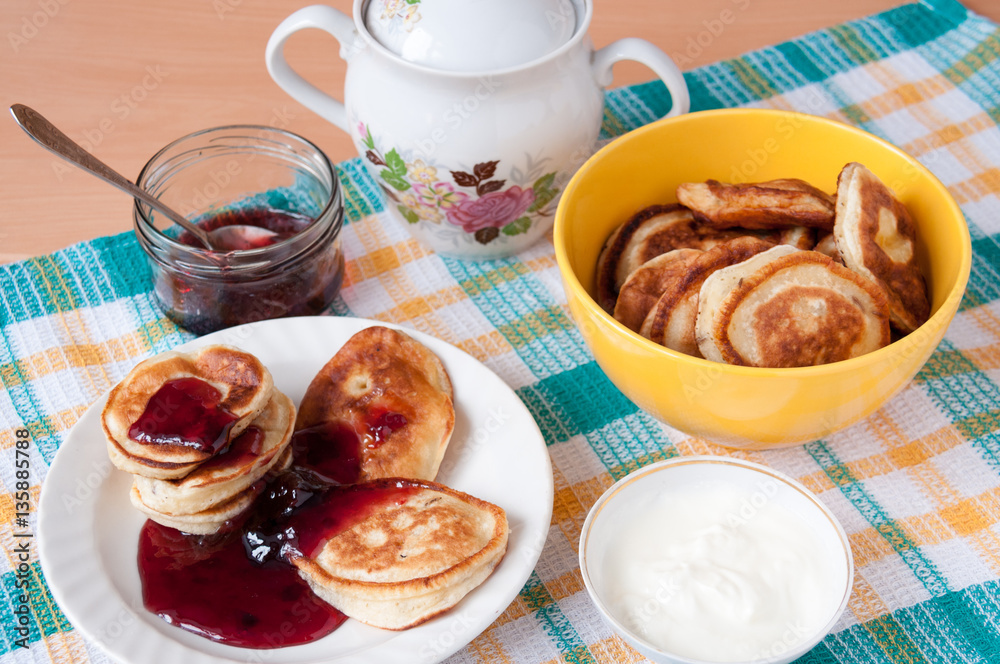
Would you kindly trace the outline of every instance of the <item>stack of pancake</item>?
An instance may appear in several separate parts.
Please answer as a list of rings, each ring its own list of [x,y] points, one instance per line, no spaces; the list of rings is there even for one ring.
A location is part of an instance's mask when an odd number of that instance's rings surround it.
[[[193,534],[214,534],[248,508],[263,488],[265,475],[285,469],[291,463],[291,440],[296,410],[291,400],[274,387],[270,372],[254,355],[223,345],[210,345],[189,353],[167,352],[141,362],[111,392],[101,417],[111,461],[119,468],[133,474],[132,504],[154,521]],[[183,423],[204,432],[200,422],[186,422],[179,394],[166,401],[151,400],[165,386],[194,379],[194,387],[218,391],[217,408],[229,413],[234,420],[209,432],[210,437],[219,439],[212,451],[183,438]],[[133,424],[140,422],[168,423],[157,428],[164,431],[173,430],[171,442],[153,443],[136,440]]]
[[[273,386],[271,374],[256,357],[238,349],[215,344],[189,353],[167,352],[138,364],[111,393],[101,418],[112,463],[133,475],[132,503],[154,521],[197,536],[223,531],[252,505],[269,480],[283,470],[302,471],[331,484],[322,501],[343,500],[346,492],[371,491],[374,503],[349,519],[344,529],[321,534],[326,538],[316,550],[283,549],[283,554],[320,597],[350,617],[386,629],[407,629],[451,608],[490,575],[506,553],[509,526],[502,508],[434,482],[455,425],[452,383],[440,359],[424,345],[402,332],[374,325],[353,335],[313,378],[299,407]],[[360,442],[355,476],[333,477],[343,471],[340,447],[331,455],[315,446],[338,445],[345,430]],[[184,413],[184,395],[161,391],[177,384],[195,392],[207,410],[197,423]],[[207,425],[216,409],[225,412],[227,423],[218,431]],[[214,441],[211,449],[184,436],[187,429]],[[401,491],[405,499],[380,500],[378,491]]]
[[[731,184],[714,181],[681,184],[677,189],[678,204],[646,207],[616,229],[606,243],[598,262],[597,297],[599,304],[625,326],[658,343],[682,353],[733,364],[766,367],[812,366],[856,357],[891,343],[892,331],[906,335],[929,318],[928,290],[916,261],[916,228],[907,210],[888,187],[861,164],[850,163],[839,173],[837,195],[830,195],[801,180],[785,179],[756,183]]]

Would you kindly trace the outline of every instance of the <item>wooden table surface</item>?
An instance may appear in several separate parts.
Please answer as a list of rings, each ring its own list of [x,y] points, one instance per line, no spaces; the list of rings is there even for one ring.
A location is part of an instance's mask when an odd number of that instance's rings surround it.
[[[147,159],[166,143],[187,133],[212,126],[236,123],[272,124],[294,131],[316,142],[336,162],[356,156],[348,137],[287,96],[268,76],[262,55],[271,30],[286,16],[304,4],[264,0],[4,0],[0,5],[0,95],[5,109],[15,102],[30,105],[116,170],[133,179]],[[667,0],[596,0],[590,35],[597,48],[621,37],[642,37],[656,44],[686,70],[901,4],[901,0],[705,0],[673,3]],[[26,137],[9,115],[0,120],[0,263],[47,253],[80,241],[131,229],[131,199],[121,192],[53,156]],[[332,38],[315,30],[294,36],[285,52],[300,73],[337,96],[342,92],[344,69]],[[639,65],[623,62],[615,67],[615,86],[648,80],[653,74]],[[966,7],[1000,22],[1000,4],[994,0],[965,0]],[[352,0],[332,0],[331,4],[349,14]]]

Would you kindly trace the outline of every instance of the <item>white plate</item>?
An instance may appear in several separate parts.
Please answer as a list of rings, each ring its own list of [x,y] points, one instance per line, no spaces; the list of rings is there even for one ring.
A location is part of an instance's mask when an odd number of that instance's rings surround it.
[[[514,599],[534,568],[548,533],[553,499],[553,478],[544,439],[532,417],[518,397],[496,374],[467,354],[434,337],[400,327],[434,351],[442,360],[454,384],[457,426],[436,480],[505,508],[511,528],[507,554],[491,576],[450,611],[413,629],[399,632],[385,631],[350,620],[329,636],[306,645],[268,650],[251,650],[219,644],[171,626],[143,608],[137,565],[137,539],[144,517],[129,503],[130,476],[109,464],[100,421],[104,397],[92,406],[71,430],[51,466],[41,492],[38,530],[41,567],[57,603],[74,626],[113,656],[125,662],[205,664],[222,661],[291,663],[296,662],[330,662],[429,663],[441,661],[467,644],[495,620]],[[352,334],[376,322],[354,318],[314,317],[265,321],[213,333],[181,347],[188,348],[211,343],[228,343],[257,355],[273,374],[275,386],[299,404],[312,377]]]

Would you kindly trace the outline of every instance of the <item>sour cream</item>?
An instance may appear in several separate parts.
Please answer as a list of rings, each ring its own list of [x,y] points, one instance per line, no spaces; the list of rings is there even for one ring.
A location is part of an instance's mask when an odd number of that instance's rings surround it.
[[[829,571],[830,552],[805,518],[775,499],[780,488],[776,479],[764,477],[751,488],[711,480],[649,494],[621,514],[602,532],[601,585],[608,611],[629,630],[656,647],[684,657],[716,662],[748,661],[782,655],[827,624],[831,616],[830,599],[841,596]]]

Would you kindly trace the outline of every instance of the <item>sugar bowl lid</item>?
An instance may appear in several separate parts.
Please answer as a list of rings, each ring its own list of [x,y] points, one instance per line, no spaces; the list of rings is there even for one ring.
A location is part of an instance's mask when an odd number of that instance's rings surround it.
[[[573,0],[369,0],[363,7],[365,27],[380,44],[409,62],[445,71],[487,71],[514,67],[540,58],[557,49],[571,38],[577,27],[578,11]]]

